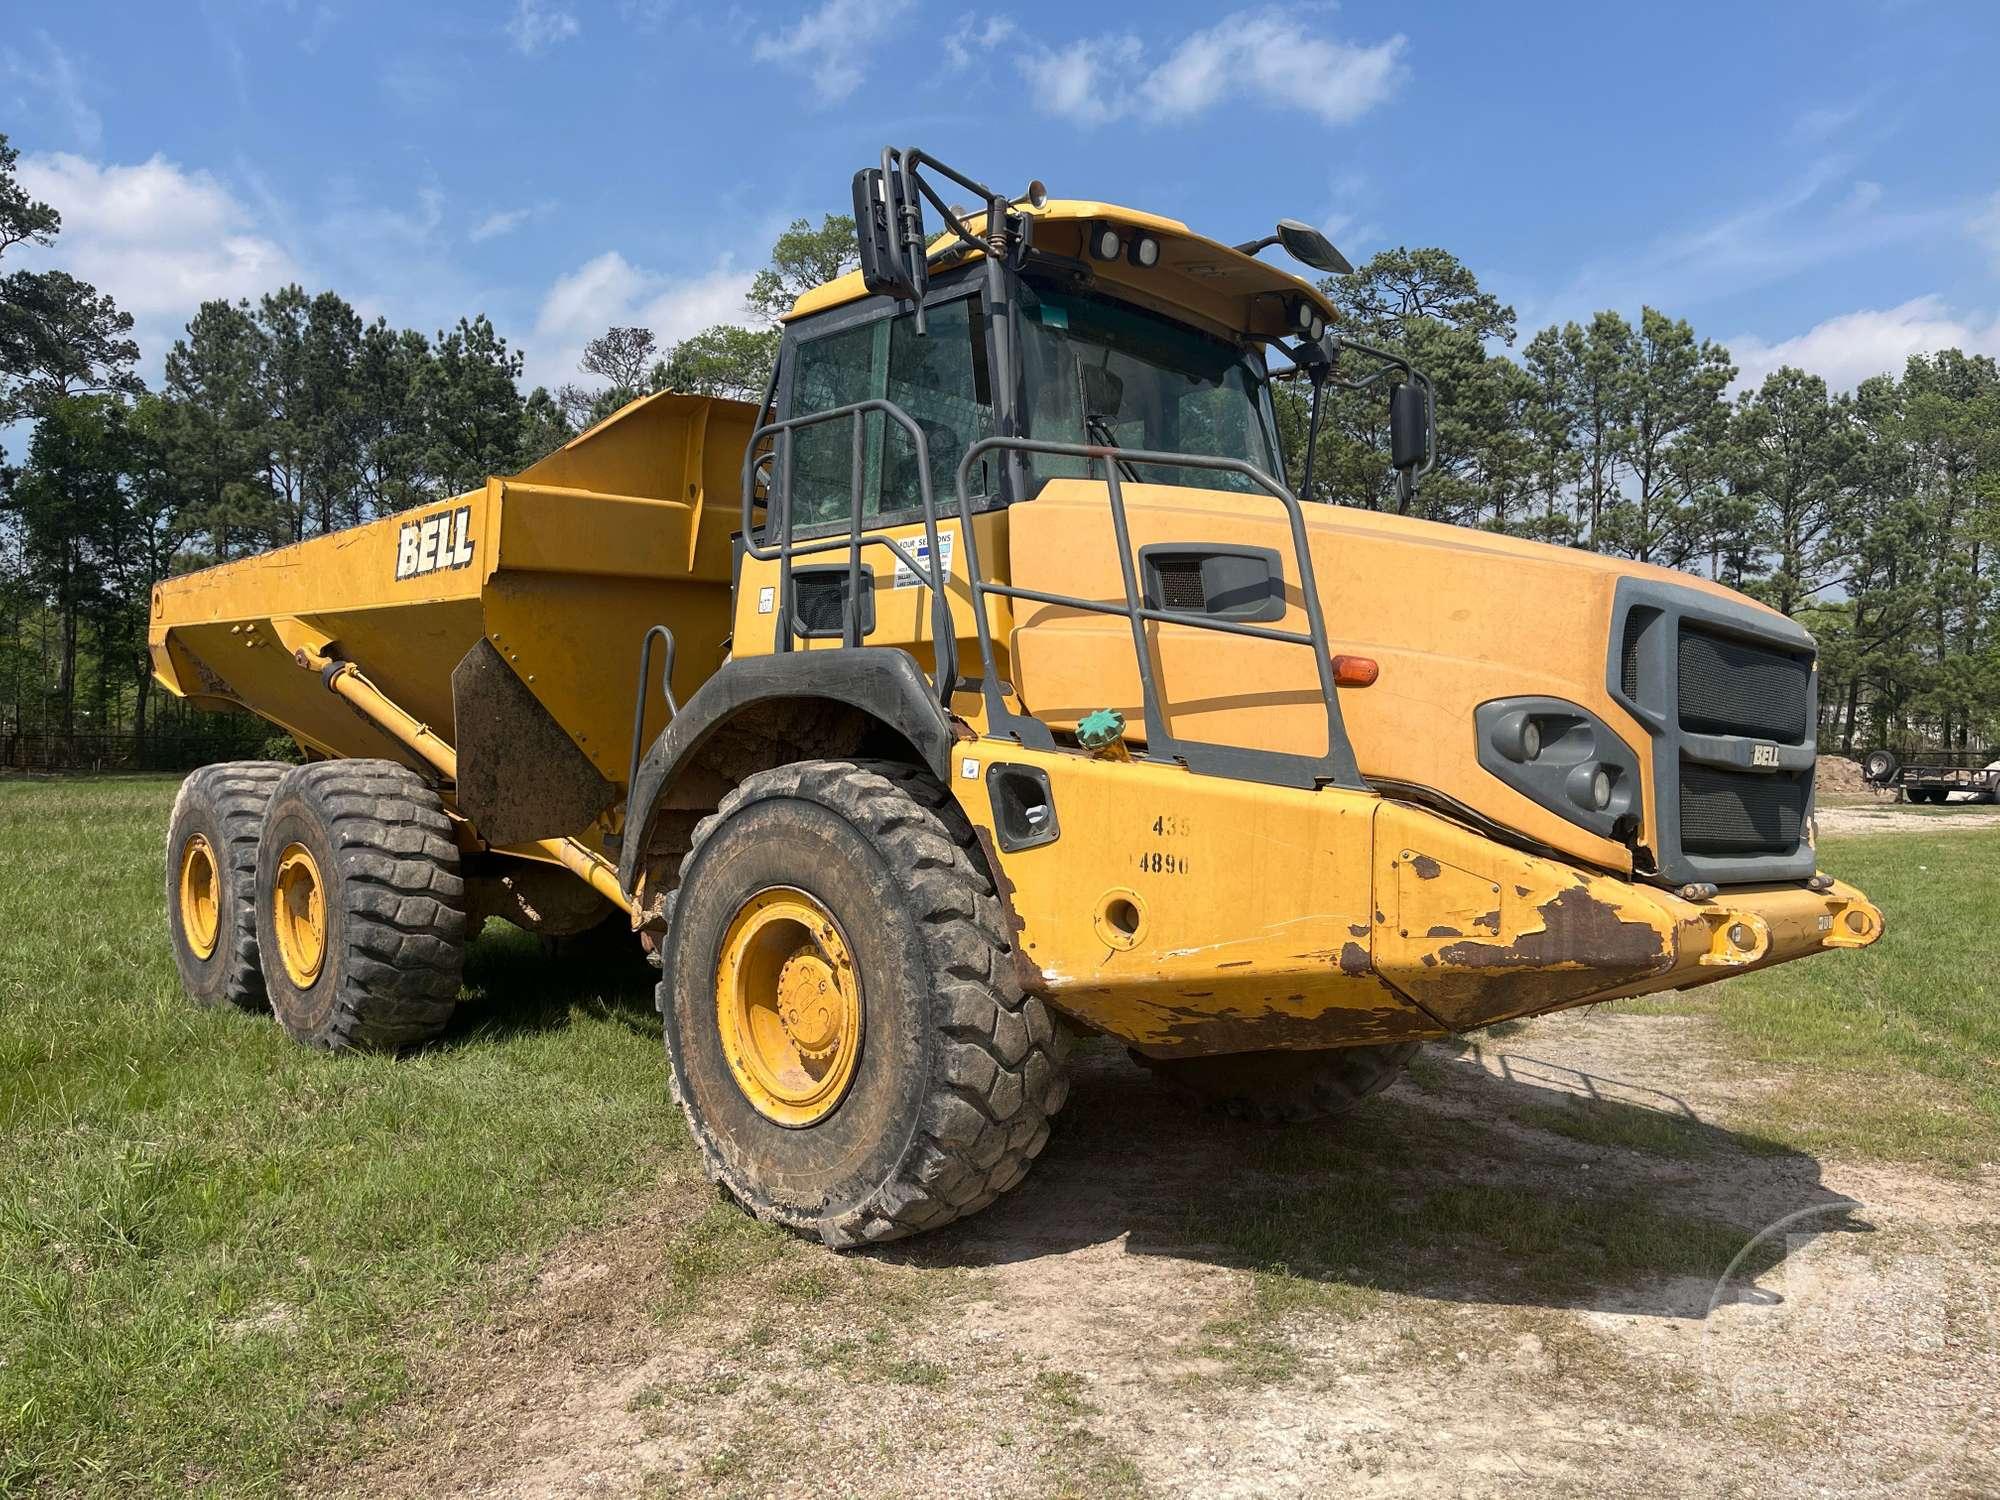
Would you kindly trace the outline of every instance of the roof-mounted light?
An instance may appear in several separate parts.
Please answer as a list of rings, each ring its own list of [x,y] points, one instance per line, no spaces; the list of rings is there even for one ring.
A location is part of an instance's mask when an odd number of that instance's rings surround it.
[[[1100,224],[1093,227],[1090,236],[1090,245],[1093,256],[1101,261],[1115,261],[1123,253],[1124,242],[1116,227],[1106,224]]]
[[[1149,234],[1140,234],[1132,240],[1128,253],[1130,261],[1138,267],[1149,269],[1157,265],[1160,258],[1160,242],[1156,237]]]

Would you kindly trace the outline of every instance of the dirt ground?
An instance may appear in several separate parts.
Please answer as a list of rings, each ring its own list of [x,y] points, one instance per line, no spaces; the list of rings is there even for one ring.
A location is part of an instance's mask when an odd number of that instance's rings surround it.
[[[1887,800],[1872,800],[1843,803],[1820,803],[1814,814],[1819,835],[1885,832],[1943,832],[2000,825],[2000,809],[1968,803],[1953,803],[1937,808],[1913,806]]]
[[[1113,1049],[1090,1050],[1050,1148],[1020,1191],[965,1225],[879,1253],[843,1257],[747,1228],[714,1230],[725,1209],[694,1185],[669,1184],[613,1228],[572,1239],[467,1342],[426,1364],[418,1392],[391,1412],[364,1458],[314,1478],[322,1494],[498,1496],[1556,1495],[1992,1495],[2000,1492],[1999,1170],[1964,1178],[1813,1157],[1726,1129],[1733,1105],[1775,1084],[1724,1060],[1696,1018],[1586,1013],[1544,1020],[1477,1047],[1433,1051],[1354,1121],[1301,1138],[1190,1116]],[[1403,1227],[1449,1192],[1488,1211],[1414,1237]],[[1622,1236],[1616,1204],[1643,1204],[1649,1232]],[[1679,1222],[1719,1238],[1700,1255],[1675,1242]]]

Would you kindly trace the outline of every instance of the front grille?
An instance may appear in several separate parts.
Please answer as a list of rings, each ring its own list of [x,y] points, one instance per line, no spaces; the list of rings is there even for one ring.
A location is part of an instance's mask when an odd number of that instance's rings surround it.
[[[1647,616],[1639,610],[1633,610],[1626,618],[1621,656],[1621,687],[1627,700],[1637,700],[1640,694],[1640,663],[1639,654],[1640,640],[1647,623]]]
[[[1702,734],[1757,737],[1788,744],[1802,744],[1807,736],[1810,663],[1794,656],[1684,626],[1678,643],[1679,721],[1682,729]]]
[[[1680,769],[1680,840],[1685,851],[1720,856],[1790,853],[1798,847],[1811,788],[1811,772],[1756,774],[1685,762]]]
[[[1815,647],[1802,629],[1749,604],[1650,579],[1624,578],[1617,586],[1606,644],[1609,696],[1631,710],[1650,742],[1651,801],[1642,812],[1634,862],[1665,885],[1783,882],[1804,879],[1815,868],[1807,821],[1813,796],[1816,717]]]

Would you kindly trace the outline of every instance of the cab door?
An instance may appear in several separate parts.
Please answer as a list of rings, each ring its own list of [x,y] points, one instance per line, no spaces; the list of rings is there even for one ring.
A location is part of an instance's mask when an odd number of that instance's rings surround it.
[[[926,332],[918,334],[913,315],[881,297],[804,320],[787,331],[778,402],[781,419],[800,418],[870,399],[892,401],[923,432],[945,584],[961,671],[977,678],[980,668],[956,490],[958,464],[968,447],[993,432],[992,372],[981,300],[971,288],[943,290],[926,304]],[[789,621],[781,606],[780,562],[743,555],[736,594],[733,651],[740,656],[782,650],[833,650],[845,646],[851,617],[848,538],[856,500],[856,430],[859,426],[859,507],[863,535],[892,537],[927,572],[930,567],[918,446],[904,425],[879,411],[792,428],[789,474],[780,442],[769,480],[772,493],[759,542],[774,549],[781,492],[788,489],[794,550]],[[917,574],[884,545],[861,547],[858,634],[862,645],[906,649],[928,673],[935,666],[931,596]],[[1005,581],[1008,550],[999,454],[977,462],[968,484],[979,563],[988,581]],[[986,601],[997,649],[1004,651],[1009,617],[1004,599]]]

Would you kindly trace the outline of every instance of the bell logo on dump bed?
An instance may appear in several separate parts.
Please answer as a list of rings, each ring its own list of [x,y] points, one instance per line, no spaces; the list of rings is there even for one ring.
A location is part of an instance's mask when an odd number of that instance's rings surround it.
[[[402,523],[399,534],[395,577],[398,581],[446,570],[455,570],[470,565],[474,556],[474,543],[470,536],[470,507],[462,506],[452,511]]]

